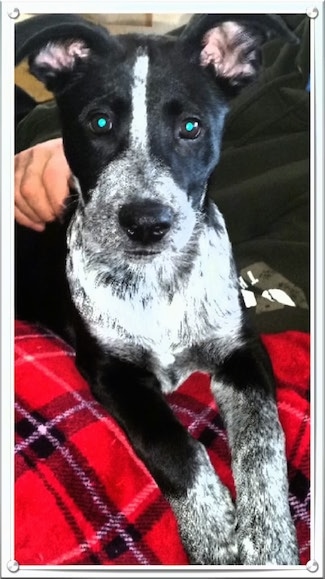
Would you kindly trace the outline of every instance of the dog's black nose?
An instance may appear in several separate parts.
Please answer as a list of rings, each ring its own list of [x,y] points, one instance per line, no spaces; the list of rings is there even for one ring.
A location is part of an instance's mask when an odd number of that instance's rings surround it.
[[[134,202],[124,205],[120,210],[118,216],[120,224],[128,236],[132,241],[139,242],[143,244],[148,244],[158,242],[164,237],[171,227],[173,218],[172,209],[158,202],[148,200],[138,202]]]

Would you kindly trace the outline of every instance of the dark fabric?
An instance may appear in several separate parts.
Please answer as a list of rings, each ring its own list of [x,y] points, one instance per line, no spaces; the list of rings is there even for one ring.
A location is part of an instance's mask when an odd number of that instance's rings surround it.
[[[51,100],[37,105],[22,121],[18,123],[16,130],[16,144],[15,146],[16,154],[39,143],[49,140],[57,138],[61,136],[60,121],[59,113],[55,102]]]
[[[233,246],[245,302],[259,332],[272,332],[288,330],[309,331],[309,223],[310,198],[309,183],[309,93],[307,89],[309,74],[309,17],[302,15],[289,15],[284,17],[290,27],[300,39],[300,44],[291,44],[281,39],[269,41],[263,47],[263,70],[259,80],[247,88],[234,100],[226,123],[222,153],[219,165],[212,174],[209,185],[209,193],[224,214]],[[37,106],[17,127],[17,152],[37,143],[60,135],[60,121],[55,104],[51,102]]]
[[[22,120],[33,110],[37,103],[34,99],[19,86],[15,86],[15,126],[17,126],[20,122]]]

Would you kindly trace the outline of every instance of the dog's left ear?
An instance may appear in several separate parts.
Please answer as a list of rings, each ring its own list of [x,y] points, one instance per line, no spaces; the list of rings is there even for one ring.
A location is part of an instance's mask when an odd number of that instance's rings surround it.
[[[212,14],[195,14],[183,31],[179,39],[183,45],[183,48],[193,61],[203,67],[212,67],[216,76],[225,88],[231,93],[236,93],[240,88],[254,80],[258,74],[261,64],[261,47],[264,42],[272,37],[281,36],[285,38],[290,42],[297,43],[298,39],[290,30],[280,16],[268,14],[261,15],[245,14],[240,15]]]
[[[117,40],[104,28],[87,21],[78,15],[72,14],[42,14],[16,24],[16,65],[27,57],[30,71],[37,79],[44,83],[47,89],[57,94],[64,89],[70,81],[71,75],[83,61],[88,61],[91,55],[100,54],[105,54],[109,51],[121,52],[121,47]]]

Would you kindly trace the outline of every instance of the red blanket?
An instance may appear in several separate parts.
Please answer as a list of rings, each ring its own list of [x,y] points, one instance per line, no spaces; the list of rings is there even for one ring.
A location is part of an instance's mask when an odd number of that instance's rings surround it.
[[[39,328],[16,322],[16,416],[15,559],[22,565],[79,565],[182,565],[188,562],[179,538],[173,513],[157,486],[141,462],[134,453],[122,431],[91,395],[89,388],[75,368],[73,351],[57,337]],[[301,564],[306,564],[310,557],[309,462],[310,442],[309,395],[309,335],[297,332],[262,336],[272,360],[277,381],[277,395],[279,414],[286,435],[291,507],[298,537]],[[224,483],[234,492],[226,434],[216,406],[209,392],[207,375],[194,374],[179,390],[168,397],[169,402],[180,420],[192,434],[206,445],[215,468]]]

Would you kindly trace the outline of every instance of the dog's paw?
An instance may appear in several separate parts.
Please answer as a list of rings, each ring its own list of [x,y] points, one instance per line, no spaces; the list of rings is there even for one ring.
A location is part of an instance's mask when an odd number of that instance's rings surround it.
[[[186,535],[183,540],[188,553],[191,565],[234,565],[239,563],[237,538],[236,531],[236,519],[230,496],[220,496],[224,493],[218,493],[218,500],[214,508],[209,508],[209,513],[203,508],[201,513],[195,513],[198,517],[191,520],[191,528],[187,522]]]
[[[299,565],[299,554],[295,529],[290,517],[287,519],[276,521],[271,512],[268,523],[259,529],[255,528],[249,528],[245,525],[238,529],[238,543],[240,563],[244,565]]]
[[[182,540],[189,557],[191,565],[233,565],[238,563],[238,550],[236,532],[236,515],[235,508],[228,490],[219,480],[212,466],[205,450],[201,448],[199,455],[199,467],[192,487],[188,489],[186,496],[169,498],[176,516]]]
[[[237,532],[240,563],[244,565],[299,565],[299,555],[295,527],[291,515],[289,501],[289,491],[284,433],[278,420],[277,410],[273,401],[271,406],[264,405],[265,416],[263,422],[261,416],[258,421],[260,430],[252,434],[249,440],[244,439],[233,452],[233,469],[236,487],[236,496],[238,527]]]

